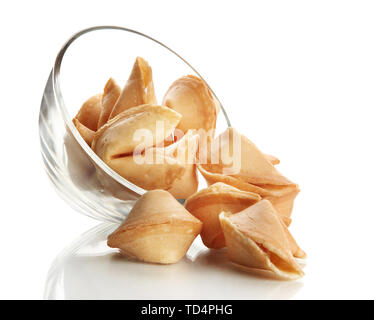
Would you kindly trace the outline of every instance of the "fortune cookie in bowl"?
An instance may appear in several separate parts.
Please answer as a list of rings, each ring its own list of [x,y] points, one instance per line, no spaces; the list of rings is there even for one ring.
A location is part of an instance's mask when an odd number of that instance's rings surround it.
[[[246,208],[261,200],[261,197],[257,194],[240,190],[231,186],[221,183],[216,183],[205,189],[199,191],[187,199],[184,207],[203,223],[203,228],[201,234],[202,240],[207,247],[217,249],[225,247],[225,241],[219,219],[219,214],[223,211],[230,213],[235,213],[241,211]]]
[[[88,99],[81,107],[77,114],[73,119],[73,123],[80,134],[87,144],[91,146],[93,139],[95,131],[97,130],[98,122],[102,108],[101,100],[102,96],[101,94],[97,94]]]
[[[166,147],[156,147],[146,148],[143,153],[119,157],[114,157],[106,161],[107,165],[129,181],[146,190],[161,189],[166,190],[176,198],[184,199],[196,192],[198,185],[196,166],[194,161],[196,152],[198,145],[198,135],[190,131],[176,142],[171,144]]]
[[[148,157],[142,154],[136,155],[130,155],[106,160],[106,164],[124,178],[134,184],[146,190],[161,189],[168,190],[172,187],[176,180],[182,177],[186,171],[185,164],[172,157],[162,154],[158,154],[154,151],[148,149],[144,152],[150,153],[151,157]]]
[[[214,131],[216,127],[216,121],[219,108],[219,102],[213,95],[204,81],[195,76],[189,75],[180,78],[173,82],[167,91],[163,99],[163,104],[176,111],[182,115],[182,119],[177,128],[186,133],[189,129],[196,129],[194,130],[204,129],[208,136],[214,136]]]
[[[73,118],[73,123],[80,134],[81,136],[88,145],[91,146],[94,136],[95,132],[82,124],[81,124],[77,118]]]
[[[184,171],[183,174],[173,181],[172,185],[166,190],[178,199],[185,199],[195,193],[198,188],[198,180],[196,166],[196,153],[198,148],[199,136],[195,131],[189,130],[184,136],[174,143],[162,148],[163,147],[157,147],[153,149],[157,154],[169,158],[171,157],[184,167]]]
[[[300,266],[294,258],[293,251],[296,243],[281,220],[276,213],[270,202],[266,200],[261,201],[250,207],[238,213],[233,214],[222,213],[219,215],[226,242],[228,258],[233,262],[237,264],[249,268],[248,271],[269,271],[268,275],[282,278],[288,280],[293,280],[302,277],[304,274]],[[299,247],[296,253],[300,256],[303,252]],[[293,243],[289,244],[291,236]]]
[[[102,100],[102,94],[98,94],[96,95],[95,95],[90,98],[83,104],[75,117],[80,123],[89,129],[95,132],[97,129],[99,118],[101,113],[102,107],[101,98]]]
[[[131,73],[120,95],[113,108],[109,117],[109,120],[113,118],[122,112],[126,110],[135,106],[146,104],[157,104],[155,94],[152,74],[152,70],[147,61],[140,57],[137,57],[135,62]]]
[[[102,108],[98,123],[98,129],[104,125],[109,119],[109,118],[114,106],[118,99],[121,93],[121,90],[119,86],[113,78],[110,78],[107,82],[104,88],[104,91],[102,95],[102,99],[101,104],[102,104]]]
[[[124,111],[101,127],[95,134],[92,145],[92,148],[97,155],[106,162],[111,159],[132,154],[136,148],[144,149],[155,145],[163,141],[166,137],[170,136],[181,119],[181,115],[167,107],[156,105],[141,105]]]
[[[119,248],[122,254],[147,262],[165,264],[177,263],[186,253],[193,241],[200,232],[202,227],[202,223],[192,215],[172,196],[167,191],[161,190],[154,190],[146,193],[138,200],[128,216],[118,229],[108,236],[108,246],[115,248]]]

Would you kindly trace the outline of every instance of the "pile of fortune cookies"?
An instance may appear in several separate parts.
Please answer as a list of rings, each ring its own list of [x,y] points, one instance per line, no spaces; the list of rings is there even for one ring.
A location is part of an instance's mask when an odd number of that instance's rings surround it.
[[[105,85],[103,92],[93,96],[84,103],[72,121],[84,140],[106,164],[124,178],[147,191],[136,203],[124,221],[107,239],[108,247],[118,248],[123,255],[148,263],[169,264],[175,263],[184,257],[195,238],[200,235],[204,245],[211,249],[226,249],[227,258],[233,263],[248,271],[286,280],[292,280],[302,277],[304,273],[297,260],[306,258],[306,254],[298,245],[289,230],[294,200],[299,192],[299,186],[285,177],[274,167],[280,162],[276,157],[262,153],[252,141],[231,127],[218,137],[214,136],[220,104],[203,80],[193,75],[184,76],[173,82],[165,94],[161,104],[157,104],[154,87],[151,67],[143,58],[137,57],[125,86],[121,89],[114,79],[110,78]],[[154,156],[158,161],[139,163],[134,155],[140,141],[133,139],[141,128],[151,133],[151,138],[142,140],[142,151]],[[235,137],[240,146],[240,154],[232,154],[233,161],[239,161],[240,169],[230,171],[232,164],[222,161],[211,161],[218,158],[223,147],[231,151]],[[199,141],[201,132],[208,132],[208,143],[219,147],[209,149],[211,154],[200,162]],[[208,187],[198,191],[198,180],[197,169],[206,180]],[[163,128],[163,135],[156,131],[161,121]],[[183,205],[175,199],[186,199]]]

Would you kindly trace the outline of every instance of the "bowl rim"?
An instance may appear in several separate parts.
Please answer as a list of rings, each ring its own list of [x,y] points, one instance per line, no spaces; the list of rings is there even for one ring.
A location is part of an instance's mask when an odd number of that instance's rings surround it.
[[[140,196],[148,191],[134,184],[121,176],[107,165],[90,147],[84,140],[79,133],[72,121],[69,114],[66,109],[60,85],[60,74],[61,66],[65,53],[73,42],[82,36],[88,33],[101,30],[117,30],[132,33],[143,37],[154,42],[163,47],[179,58],[199,76],[203,80],[219,103],[228,126],[231,126],[230,121],[225,110],[217,96],[197,70],[188,62],[173,50],[161,42],[141,32],[124,27],[111,25],[103,25],[99,26],[95,26],[84,29],[71,36],[65,43],[57,54],[52,72],[53,86],[53,90],[56,104],[61,114],[65,124],[81,147],[88,156],[95,164],[97,166],[118,183]]]

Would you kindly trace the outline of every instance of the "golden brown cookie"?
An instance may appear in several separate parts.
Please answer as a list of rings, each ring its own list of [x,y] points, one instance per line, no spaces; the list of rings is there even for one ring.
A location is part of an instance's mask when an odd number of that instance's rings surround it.
[[[203,222],[203,227],[201,237],[204,243],[207,247],[216,249],[225,247],[225,241],[219,219],[219,214],[223,211],[230,213],[235,213],[241,211],[259,201],[262,198],[257,194],[250,192],[243,191],[223,183],[216,183],[205,189],[199,191],[187,199],[184,207],[196,217]]]
[[[132,107],[141,105],[146,104],[157,104],[154,89],[153,79],[152,74],[152,70],[147,61],[140,57],[137,57],[130,75],[127,82],[114,106],[109,118],[110,120],[122,112]]]
[[[178,113],[166,107],[157,105],[141,105],[124,111],[101,127],[96,133],[92,144],[92,148],[100,158],[106,161],[122,156],[131,155],[135,150],[135,148],[147,148],[153,146],[162,141],[173,132],[181,117]],[[164,130],[157,130],[162,126]],[[135,139],[137,134],[139,139]]]
[[[219,108],[219,104],[212,94],[204,81],[197,77],[192,75],[188,75],[180,78],[173,82],[167,91],[164,97],[163,104],[176,111],[182,115],[182,119],[177,128],[186,133],[189,129],[204,129],[207,133],[210,132],[213,137],[216,126],[216,121]]]
[[[227,248],[227,253],[230,260],[239,265],[249,268],[249,270],[256,269],[269,271],[273,275],[284,279],[291,280],[302,277],[304,273],[294,257],[293,253],[300,255],[300,251],[295,249],[295,243],[291,244],[289,239],[291,236],[287,229],[271,204],[268,200],[263,200],[240,212],[234,214],[220,213],[220,220],[224,234]]]
[[[121,89],[112,77],[107,82],[104,88],[104,91],[102,97],[102,108],[100,116],[98,122],[98,129],[103,126],[107,122],[115,104],[117,101],[119,97],[121,92]]]
[[[102,94],[99,94],[95,95],[90,98],[83,104],[75,117],[80,123],[89,129],[93,131],[97,131],[97,127],[102,108],[101,100],[102,98]]]
[[[186,253],[193,241],[200,232],[202,227],[202,223],[192,215],[171,195],[167,192],[162,190],[154,190],[146,193],[138,200],[128,216],[118,229],[108,236],[108,246],[115,248],[119,248],[123,254],[127,255],[146,262],[166,264],[175,263],[179,261]]]

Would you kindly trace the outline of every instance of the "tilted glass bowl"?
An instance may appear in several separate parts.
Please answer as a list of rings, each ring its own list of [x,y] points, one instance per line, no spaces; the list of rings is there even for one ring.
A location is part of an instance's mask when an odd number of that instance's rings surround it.
[[[93,95],[102,92],[105,82],[112,76],[122,87],[126,81],[136,57],[141,56],[149,62],[152,68],[156,94],[159,104],[167,89],[173,81],[184,75],[192,74],[199,77],[205,81],[199,73],[185,60],[175,52],[160,42],[140,32],[116,26],[99,26],[82,30],[71,37],[62,48],[58,54],[46,85],[41,105],[39,120],[39,127],[42,157],[49,177],[59,194],[73,207],[84,214],[102,221],[120,222],[128,213],[136,200],[146,191],[120,176],[102,161],[85,142],[73,124],[72,119],[84,101]],[[217,118],[217,133],[226,129],[229,124],[229,120],[223,106]]]

